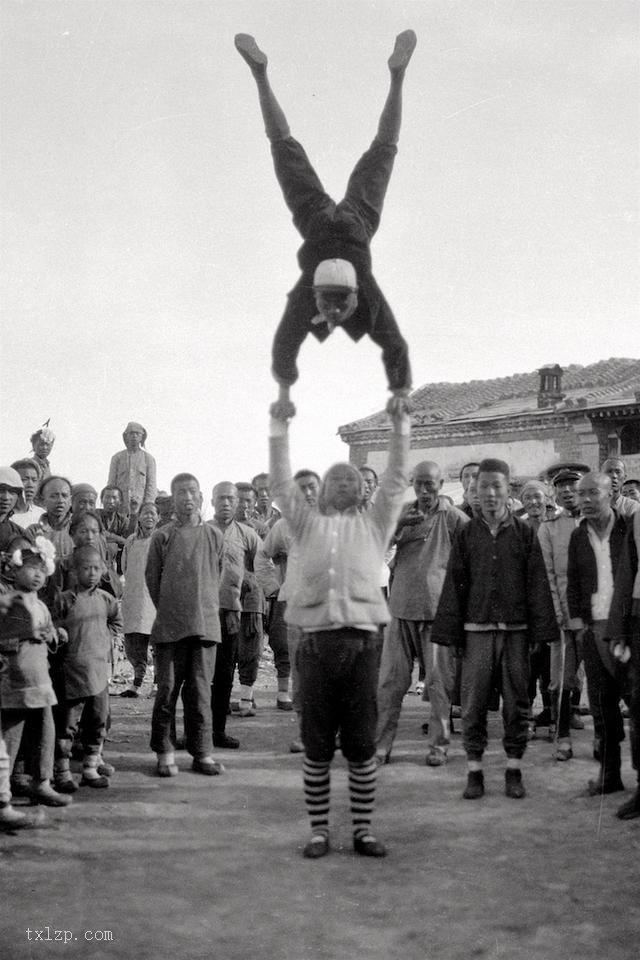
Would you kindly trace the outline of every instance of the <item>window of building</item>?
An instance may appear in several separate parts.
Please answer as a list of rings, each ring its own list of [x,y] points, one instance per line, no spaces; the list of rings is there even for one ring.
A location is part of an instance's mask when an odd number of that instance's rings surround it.
[[[617,457],[620,456],[620,440],[617,432],[610,432],[607,437],[607,458]]]
[[[621,456],[637,454],[640,453],[640,422],[633,422],[625,425],[620,432],[620,452]]]

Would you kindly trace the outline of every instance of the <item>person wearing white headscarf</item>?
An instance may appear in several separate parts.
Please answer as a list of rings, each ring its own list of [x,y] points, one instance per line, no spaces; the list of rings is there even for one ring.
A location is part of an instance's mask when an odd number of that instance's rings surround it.
[[[125,449],[115,454],[111,460],[107,486],[116,486],[122,491],[123,505],[130,514],[137,514],[142,503],[154,502],[157,492],[155,458],[144,449],[147,437],[146,429],[138,422],[129,422],[122,435],[125,445]]]

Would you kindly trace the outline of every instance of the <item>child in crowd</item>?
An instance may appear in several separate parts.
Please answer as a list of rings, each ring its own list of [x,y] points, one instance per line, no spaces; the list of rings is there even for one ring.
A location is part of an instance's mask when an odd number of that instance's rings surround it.
[[[108,553],[109,566],[113,567],[118,574],[122,573],[121,566],[121,555],[128,535],[129,523],[129,517],[123,512],[122,503],[122,492],[118,486],[106,486],[101,492],[100,497],[102,504],[102,509],[96,511],[101,520]]]
[[[125,653],[134,670],[133,683],[122,692],[121,697],[139,697],[146,672],[151,631],[156,614],[156,610],[148,591],[145,579],[145,570],[152,534],[158,523],[158,512],[154,503],[144,503],[140,508],[138,516],[137,532],[126,540],[122,553],[122,570],[125,580],[122,602],[122,612],[125,635]]]
[[[55,733],[51,707],[57,703],[48,668],[48,649],[56,647],[59,639],[49,612],[37,595],[54,569],[54,548],[44,537],[37,537],[34,543],[26,545],[22,536],[9,546],[15,588],[3,595],[0,610],[0,636],[5,668],[0,677],[0,724],[9,764],[0,756],[0,823],[9,828],[28,825],[22,815],[11,807],[11,795],[7,773],[11,773],[24,733],[26,738],[24,751],[27,764],[32,774],[31,798],[37,804],[52,806],[66,806],[71,798],[59,794],[52,787]]]
[[[100,516],[94,510],[86,510],[85,512],[75,515],[70,522],[69,531],[75,549],[85,546],[92,546],[98,551],[103,561],[103,566],[100,587],[118,599],[122,596],[122,588],[119,579],[115,572],[107,566],[107,557],[108,553]],[[62,591],[73,589],[77,586],[77,578],[73,556],[68,556],[60,561],[55,576],[50,583],[48,597],[52,603],[55,590]]]
[[[41,478],[40,469],[37,463],[34,459],[25,458],[12,464],[12,469],[16,470],[22,481],[23,487],[24,509],[17,508],[11,520],[25,530],[31,525],[38,522],[45,509],[35,503],[36,492]]]
[[[45,511],[36,524],[30,527],[28,532],[34,536],[41,534],[53,543],[58,562],[73,553],[73,542],[69,533],[69,526],[71,519],[71,509],[72,485],[67,478],[54,475],[48,475],[40,482],[36,499],[38,503],[43,505]]]
[[[56,732],[56,747],[55,780],[58,790],[63,793],[73,793],[78,788],[71,775],[69,765],[73,739],[82,717],[83,771],[81,784],[96,788],[108,787],[113,768],[101,758],[109,711],[108,688],[111,666],[111,638],[122,631],[122,620],[118,602],[99,586],[105,569],[103,558],[95,546],[87,544],[75,548],[72,558],[75,586],[58,596],[55,613],[57,623],[67,631],[69,640],[59,659],[57,675],[60,702],[55,712]]]
[[[297,254],[303,275],[288,296],[288,304],[275,336],[272,355],[274,376],[280,385],[280,398],[287,401],[289,387],[298,377],[296,362],[300,346],[310,332],[323,342],[339,324],[351,338],[357,341],[366,333],[380,346],[389,384],[394,396],[390,402],[402,403],[412,385],[407,345],[399,330],[393,314],[372,274],[370,243],[379,225],[384,199],[397,151],[401,120],[402,88],[405,72],[416,44],[415,32],[407,29],[397,37],[394,50],[388,62],[391,76],[389,91],[373,143],[357,164],[350,178],[345,198],[337,205],[325,192],[301,145],[291,137],[287,120],[271,88],[267,75],[267,57],[259,50],[253,37],[246,34],[235,35],[235,46],[249,66],[257,87],[261,111],[272,152],[276,175],[295,224],[305,241]]]

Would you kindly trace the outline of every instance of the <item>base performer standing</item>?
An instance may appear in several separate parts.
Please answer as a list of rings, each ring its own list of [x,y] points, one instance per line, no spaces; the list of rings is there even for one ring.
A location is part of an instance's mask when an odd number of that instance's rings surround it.
[[[339,324],[351,338],[357,341],[366,333],[380,346],[390,388],[395,397],[406,397],[412,385],[407,345],[400,332],[392,312],[372,274],[370,242],[378,227],[399,138],[404,74],[416,44],[415,32],[408,30],[399,35],[388,63],[391,76],[389,92],[373,143],[360,159],[350,178],[345,198],[337,204],[327,195],[302,146],[291,136],[286,118],[272,91],[267,75],[267,58],[250,35],[238,34],[235,38],[236,48],[248,64],[256,83],[267,136],[270,140],[276,175],[296,226],[305,241],[297,254],[303,274],[289,295],[287,305],[274,339],[272,354],[272,371],[280,387],[280,399],[288,400],[290,386],[299,378],[296,362],[301,344],[310,332],[323,342]]]
[[[405,488],[410,439],[410,418],[400,407],[393,412],[388,464],[371,511],[358,510],[363,494],[362,475],[351,463],[334,464],[325,475],[316,505],[309,503],[290,473],[288,422],[295,412],[292,403],[279,402],[271,406],[270,463],[272,493],[287,522],[291,540],[286,589],[287,605],[285,620],[300,631],[296,657],[300,680],[301,730],[304,749],[303,773],[305,798],[312,834],[303,851],[305,857],[316,859],[329,853],[330,770],[339,731],[342,752],[347,762],[355,853],[369,857],[382,857],[387,853],[383,843],[371,834],[377,767],[375,758],[377,711],[376,695],[379,655],[379,627],[390,618],[378,581],[383,558],[400,512]]]

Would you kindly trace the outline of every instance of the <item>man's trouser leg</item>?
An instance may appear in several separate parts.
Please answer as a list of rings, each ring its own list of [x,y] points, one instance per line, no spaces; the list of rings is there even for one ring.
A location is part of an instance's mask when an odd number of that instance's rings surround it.
[[[149,634],[129,633],[124,636],[124,647],[126,656],[134,671],[134,678],[133,683],[135,687],[139,687],[143,684],[148,662]]]
[[[86,698],[82,712],[82,740],[85,756],[90,755],[101,754],[106,734],[107,721],[109,712],[109,702],[108,687],[100,693]]]
[[[298,648],[302,634],[300,628],[291,624],[287,624],[287,637],[289,656],[291,667],[291,692],[294,709],[300,716],[301,713],[300,681],[298,663]]]
[[[507,757],[511,759],[520,759],[524,754],[527,743],[529,700],[528,689],[530,664],[529,643],[526,631],[500,631],[496,637],[497,653],[500,663],[501,691],[503,702],[502,712],[504,729],[503,746]]]
[[[362,763],[374,756],[377,709],[375,680],[377,671],[377,635],[351,627],[312,634],[303,634],[298,650],[298,659],[300,670],[302,709],[302,736],[307,758],[313,761],[330,762],[334,754],[336,732],[341,731],[341,748],[346,760],[355,763]]]
[[[206,641],[199,637],[190,637],[184,642],[187,644],[184,689],[184,724],[187,751],[195,758],[200,759],[210,756],[212,748],[212,726],[211,693],[216,660],[217,644]]]
[[[293,217],[294,225],[304,239],[312,238],[317,217],[324,212],[329,217],[335,209],[335,202],[328,196],[302,145],[292,137],[272,142],[271,149],[275,172],[286,203]]]
[[[175,712],[178,697],[185,678],[185,663],[186,653],[184,640],[168,643],[154,643],[154,658],[157,688],[152,714],[150,747],[157,754],[171,753],[175,748]]]
[[[584,649],[584,659],[590,700],[596,707],[592,710],[596,737],[601,738],[601,759],[602,775],[605,780],[619,780],[621,762],[620,743],[624,738],[624,728],[619,703],[621,695],[621,687],[615,676],[617,665],[608,648],[608,644],[604,639],[606,632],[606,621],[599,621],[594,623],[592,628],[585,631],[583,643]]]
[[[376,750],[378,754],[388,755],[391,751],[395,737],[403,699],[410,686],[414,660],[417,655],[417,648],[414,642],[413,632],[414,622],[392,618],[385,634],[379,671],[377,696],[378,702],[378,722],[376,736],[377,745]]]
[[[289,650],[287,625],[284,619],[284,613],[286,609],[286,602],[273,599],[270,605],[268,624],[268,641],[274,655],[274,664],[278,681],[278,689],[287,689],[291,672],[291,663]],[[287,687],[282,687],[286,680]]]
[[[455,659],[450,647],[432,643],[430,639],[431,624],[425,624],[424,653],[426,672],[423,699],[429,700],[431,707],[428,738],[427,742],[429,747],[447,753],[450,741],[450,712],[456,672]]]
[[[226,725],[233,683],[234,672],[237,655],[238,634],[229,632],[226,621],[226,610],[220,610],[220,623],[221,641],[217,648],[215,658],[215,667],[210,691],[213,732],[217,736],[224,734]]]
[[[237,642],[237,652],[238,672],[240,684],[251,688],[257,679],[263,643],[263,636],[260,624],[256,629],[255,624],[258,619],[243,613],[240,620],[240,629]]]
[[[631,632],[631,659],[629,663],[630,679],[630,693],[629,700],[631,757],[633,766],[637,774],[640,784],[640,618],[633,618]]]
[[[362,224],[367,242],[371,240],[379,225],[385,196],[393,169],[397,148],[374,139],[370,147],[361,157],[353,170],[348,183],[344,200],[338,206],[338,213],[346,209]]]
[[[461,703],[463,738],[463,743],[468,759],[480,761],[488,743],[487,728],[487,715],[490,699],[493,691],[496,662],[496,632],[492,631],[466,632],[461,672]]]
[[[11,801],[10,776],[10,760],[4,739],[0,729],[0,805],[8,805]]]

